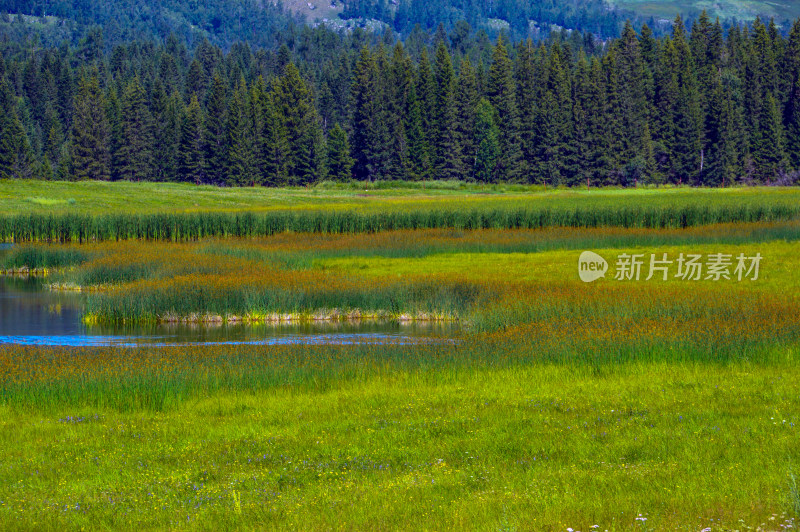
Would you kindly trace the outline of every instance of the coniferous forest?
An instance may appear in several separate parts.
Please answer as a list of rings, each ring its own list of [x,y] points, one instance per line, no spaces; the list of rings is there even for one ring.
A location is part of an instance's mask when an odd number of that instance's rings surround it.
[[[306,185],[325,180],[422,180],[441,179],[576,186],[679,184],[713,186],[796,183],[800,165],[800,20],[787,32],[761,20],[727,28],[703,15],[688,26],[678,17],[670,34],[659,38],[647,25],[625,24],[619,38],[603,41],[588,33],[562,31],[538,43],[501,34],[496,40],[462,22],[430,32],[417,27],[401,40],[394,31],[337,33],[323,26],[300,28],[280,44],[258,46],[241,43],[220,47],[205,39],[193,44],[175,35],[106,45],[98,28],[77,43],[54,46],[5,38],[0,44],[0,178],[161,181],[235,185]]]

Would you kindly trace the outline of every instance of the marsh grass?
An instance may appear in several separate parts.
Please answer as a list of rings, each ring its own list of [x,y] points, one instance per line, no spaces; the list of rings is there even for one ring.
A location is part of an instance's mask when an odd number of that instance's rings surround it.
[[[90,312],[110,320],[158,319],[168,313],[251,312],[267,308],[305,312],[334,307],[443,310],[470,322],[460,333],[414,345],[193,346],[120,348],[50,348],[1,345],[0,353],[0,526],[19,529],[372,529],[450,529],[611,530],[787,529],[800,511],[794,465],[800,458],[800,335],[796,261],[798,221],[676,228],[552,228],[533,230],[435,229],[353,234],[281,233],[268,238],[214,239],[183,243],[130,241],[61,245],[24,244],[3,252],[6,263],[49,265],[48,280],[99,288],[88,295]],[[671,252],[760,251],[767,257],[762,284],[581,283],[574,277],[578,250],[646,250],[651,245]]]
[[[325,194],[312,196],[310,203],[289,210],[279,202],[265,211],[244,207],[227,211],[203,210],[192,212],[159,212],[148,209],[102,214],[61,211],[33,210],[28,212],[18,209],[0,217],[0,241],[23,242],[69,242],[114,241],[131,239],[183,241],[209,237],[243,237],[266,236],[287,232],[336,233],[367,233],[406,229],[521,229],[563,227],[681,228],[720,223],[794,220],[800,212],[800,194],[796,189],[752,190],[739,189],[732,191],[673,191],[655,195],[646,190],[599,191],[594,195],[566,191],[489,195],[481,196],[472,192],[454,196],[450,194],[421,200],[377,196],[362,205],[347,202],[347,197],[328,201]]]

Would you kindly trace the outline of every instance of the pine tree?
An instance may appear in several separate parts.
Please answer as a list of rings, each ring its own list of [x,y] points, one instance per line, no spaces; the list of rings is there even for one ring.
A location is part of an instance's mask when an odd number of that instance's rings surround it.
[[[57,111],[53,107],[52,102],[48,102],[42,126],[42,132],[44,136],[42,144],[42,150],[43,156],[47,158],[51,161],[57,162],[61,147],[64,141],[62,126],[59,119]]]
[[[328,177],[333,180],[338,181],[349,181],[352,177],[352,168],[354,162],[350,154],[350,147],[346,133],[338,123],[329,131],[328,141],[327,145],[328,149],[327,159],[328,163]]]
[[[761,130],[752,149],[756,160],[757,171],[760,178],[767,183],[772,182],[786,167],[785,140],[782,122],[782,116],[778,108],[777,102],[774,95],[768,94],[760,119]]]
[[[794,170],[800,170],[800,64],[799,66],[790,93],[785,112],[786,138],[786,151],[790,158],[789,162]]]
[[[391,64],[390,80],[388,84],[387,109],[390,135],[386,175],[389,179],[404,180],[409,178],[411,173],[407,132],[408,124],[408,102],[409,92],[413,84],[413,68],[411,61],[402,44],[398,43],[394,48]]]
[[[513,182],[518,180],[521,155],[518,131],[518,113],[512,64],[502,38],[500,38],[494,48],[489,77],[489,83],[487,93],[489,100],[496,112],[500,136],[500,155],[496,169],[496,179]]]
[[[568,184],[572,186],[581,185],[583,180],[590,176],[592,164],[591,160],[593,145],[593,133],[590,120],[591,109],[598,103],[591,100],[591,76],[589,63],[585,54],[580,52],[577,64],[574,88],[574,98],[572,110],[573,134],[573,145],[569,165],[573,171],[573,175]]]
[[[424,131],[424,124],[422,116],[422,107],[421,103],[417,97],[416,88],[412,85],[409,92],[409,113],[407,131],[411,172],[411,177],[416,180],[424,180],[429,178],[431,172],[430,149]]]
[[[352,150],[354,161],[353,172],[357,180],[374,180],[378,172],[377,166],[379,158],[378,104],[378,79],[377,66],[374,57],[368,48],[363,47],[353,73],[352,96],[353,113],[352,124]]]
[[[205,157],[208,175],[213,182],[224,182],[228,167],[227,154],[228,150],[226,145],[228,138],[226,129],[227,117],[227,99],[225,86],[220,75],[215,73],[210,87],[206,104],[206,124],[205,146],[206,150]]]
[[[439,41],[436,53],[435,74],[436,82],[435,105],[435,113],[433,123],[433,159],[434,173],[437,179],[457,179],[461,173],[460,164],[460,148],[456,138],[456,123],[454,91],[455,87],[455,76],[450,55],[443,41]]]
[[[19,178],[31,178],[33,173],[33,156],[27,135],[20,120],[16,107],[16,99],[11,88],[5,79],[0,79],[0,179]]]
[[[476,153],[474,134],[475,128],[476,110],[479,99],[475,70],[467,57],[461,63],[457,84],[458,88],[456,92],[455,103],[456,126],[455,131],[456,141],[461,147],[460,152],[461,160],[459,166],[463,178],[468,178],[472,175]]]
[[[494,181],[497,175],[496,167],[501,156],[500,132],[495,119],[497,113],[486,98],[480,100],[476,109],[474,140],[476,147],[476,154],[473,167],[473,175],[475,180],[486,183]]]
[[[163,90],[159,90],[154,99],[154,178],[159,181],[165,181],[170,182],[178,180],[179,168],[179,148],[181,135],[182,115],[184,107],[180,94],[175,90],[169,97]]]
[[[707,137],[708,147],[706,159],[707,162],[702,184],[709,186],[730,186],[739,177],[743,175],[742,159],[743,145],[743,132],[742,119],[737,100],[732,89],[732,80],[724,78],[721,74],[715,74],[711,80],[712,84],[708,106]]]
[[[516,77],[518,106],[519,112],[519,133],[521,156],[520,162],[521,168],[521,173],[527,181],[533,180],[537,163],[538,148],[536,131],[537,131],[538,100],[541,96],[538,84],[546,80],[537,77],[536,54],[530,39],[519,46],[517,54],[515,71]]]
[[[678,17],[675,22],[673,38],[675,55],[672,60],[673,74],[677,78],[678,88],[677,98],[673,111],[673,120],[675,128],[675,136],[672,143],[674,168],[680,183],[696,183],[704,164],[704,154],[702,153],[704,129],[700,98],[694,73],[693,62],[690,48],[685,36],[682,19]]]
[[[239,83],[231,99],[228,112],[227,131],[228,138],[226,144],[228,151],[226,158],[228,165],[226,176],[226,182],[231,186],[255,185],[256,179],[256,170],[253,141],[254,137],[253,126],[253,120],[250,114],[251,110],[248,88],[243,77]]]
[[[619,132],[624,129],[619,112],[620,91],[619,82],[617,77],[618,71],[616,64],[616,52],[612,49],[602,59],[603,102],[602,115],[602,138],[601,142],[602,148],[598,162],[599,169],[596,178],[598,185],[609,186],[624,185],[623,169],[624,165],[621,156],[623,152],[623,140]]]
[[[800,70],[800,19],[797,19],[793,24],[789,34],[789,38],[785,48],[784,57],[782,62],[783,68],[782,76],[784,85],[790,90],[793,88]]]
[[[422,125],[424,138],[429,150],[432,150],[436,99],[436,83],[432,68],[427,54],[427,50],[423,49],[418,63],[416,85],[416,96],[419,102],[422,121]],[[433,155],[430,151],[428,155],[433,163]]]
[[[150,179],[153,171],[153,125],[144,90],[137,76],[127,84],[122,97],[122,112],[121,116],[122,142],[118,154],[120,178],[131,181],[141,181]]]
[[[71,164],[76,180],[109,180],[111,175],[110,130],[106,110],[105,100],[96,75],[89,78],[81,79],[74,105],[72,140]]]
[[[606,88],[606,78],[602,64],[597,57],[592,57],[589,64],[589,76],[586,88],[586,103],[583,107],[587,114],[587,132],[586,153],[584,157],[586,177],[590,184],[602,185],[608,177],[612,171],[614,162],[608,149],[611,137],[608,133],[608,128],[615,125],[608,122],[608,96]]]
[[[111,156],[111,180],[117,180],[122,179],[121,176],[120,166],[121,160],[119,156],[120,150],[124,143],[124,138],[122,124],[122,103],[115,85],[110,85],[106,92],[106,106],[105,110],[109,126],[110,138],[110,144],[109,149]]]
[[[253,159],[254,183],[263,185],[267,182],[265,138],[267,134],[266,130],[266,125],[267,99],[268,97],[266,85],[263,76],[259,76],[251,86],[250,97],[250,110],[252,121],[251,125],[253,137]]]
[[[626,22],[621,38],[617,43],[617,49],[615,65],[617,69],[616,77],[618,85],[618,112],[620,116],[620,122],[623,128],[620,132],[622,147],[621,159],[626,163],[631,162],[648,150],[649,146],[643,145],[643,137],[642,133],[649,120],[646,96],[646,80],[645,63],[642,57],[639,42],[634,29],[630,22]],[[635,179],[639,178],[638,173]]]
[[[568,168],[571,157],[572,117],[572,101],[570,83],[562,57],[563,53],[558,45],[554,44],[547,59],[546,72],[547,83],[543,101],[539,106],[536,134],[538,138],[539,155],[538,159],[539,167],[537,174],[540,180],[546,183],[549,181],[556,185],[568,182],[574,169]]]
[[[190,102],[185,111],[182,122],[180,148],[179,152],[181,180],[199,184],[207,182],[207,170],[205,158],[205,127],[203,117],[203,113],[196,95],[192,95]]]
[[[186,76],[185,89],[185,93],[189,98],[193,95],[198,95],[206,93],[206,82],[202,67],[199,61],[196,59],[190,63],[189,70]]]
[[[273,94],[273,101],[277,115],[280,119],[285,133],[288,147],[287,156],[287,172],[292,185],[306,185],[322,177],[324,170],[324,140],[318,114],[314,105],[311,89],[294,64],[290,63],[286,66],[283,76],[276,82]]]
[[[253,86],[254,138],[255,164],[258,182],[263,185],[278,186],[286,184],[288,180],[287,168],[289,151],[285,128],[282,118],[276,110],[273,99],[273,94],[267,92],[263,78],[259,78]]]

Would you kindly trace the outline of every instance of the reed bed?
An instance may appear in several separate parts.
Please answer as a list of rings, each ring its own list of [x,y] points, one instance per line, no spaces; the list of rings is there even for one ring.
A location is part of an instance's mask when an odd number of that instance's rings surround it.
[[[0,269],[14,267],[47,271],[46,282],[54,287],[87,290],[87,323],[141,323],[172,322],[199,323],[340,320],[371,318],[402,320],[467,320],[479,329],[515,325],[557,313],[565,305],[577,310],[585,307],[579,300],[610,290],[613,286],[586,286],[574,280],[574,257],[563,250],[618,247],[671,246],[694,251],[713,244],[713,250],[762,243],[783,242],[782,247],[769,247],[772,262],[790,260],[791,244],[800,238],[800,221],[745,224],[727,224],[685,229],[553,228],[530,230],[408,230],[370,234],[339,235],[307,233],[248,239],[212,239],[183,243],[126,241],[107,243],[53,245],[19,244],[0,256]],[[790,271],[759,284],[770,293],[778,292],[794,282]],[[630,292],[661,290],[655,285],[617,287],[621,293],[605,297],[612,300]],[[709,298],[719,297],[719,290],[742,290],[745,286],[725,287],[705,285],[700,293]],[[538,269],[537,256],[551,266],[547,271]],[[703,301],[691,300],[699,309],[707,308]],[[671,288],[686,291],[686,285]]]
[[[800,333],[797,300],[790,297],[764,297],[753,299],[750,294],[732,294],[725,301],[700,293],[688,295],[674,290],[597,293],[587,299],[569,289],[538,288],[506,295],[506,299],[487,309],[476,328],[458,335],[455,342],[433,339],[410,348],[406,345],[310,346],[202,346],[115,348],[45,348],[14,346],[0,346],[0,404],[24,408],[97,407],[127,410],[173,408],[186,401],[221,393],[248,393],[288,387],[308,391],[324,391],[354,380],[362,381],[403,372],[420,373],[447,383],[457,374],[479,370],[551,365],[593,369],[641,364],[751,364],[756,366],[796,364],[800,355]],[[526,304],[513,304],[524,296]]]
[[[480,229],[523,229],[561,227],[681,228],[721,223],[793,220],[800,214],[800,206],[794,202],[785,203],[768,199],[712,204],[653,205],[641,206],[632,201],[610,206],[572,207],[553,209],[546,207],[503,207],[460,209],[456,207],[434,207],[426,209],[372,213],[342,210],[338,211],[280,211],[263,213],[245,212],[232,213],[220,212],[133,214],[125,213],[100,215],[62,214],[25,214],[0,216],[0,242],[73,242],[114,241],[134,239],[142,240],[189,241],[209,237],[247,237],[266,236],[288,232],[319,233],[369,233],[407,229],[423,229],[446,228],[467,230]]]

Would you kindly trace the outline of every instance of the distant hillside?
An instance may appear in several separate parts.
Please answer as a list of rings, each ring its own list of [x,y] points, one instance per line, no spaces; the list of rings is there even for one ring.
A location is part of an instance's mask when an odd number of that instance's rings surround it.
[[[294,40],[303,23],[327,22],[332,29],[352,29],[355,25],[380,34],[388,27],[405,39],[418,26],[427,31],[435,31],[441,24],[447,32],[468,33],[472,30],[484,30],[492,40],[501,32],[506,32],[514,39],[544,39],[553,31],[575,30],[605,39],[617,37],[624,22],[629,19],[637,29],[646,22],[657,37],[671,32],[671,21],[681,12],[690,26],[702,9],[708,10],[712,18],[719,16],[726,27],[733,20],[750,21],[760,15],[765,18],[773,17],[787,31],[789,20],[800,17],[800,2],[784,0],[777,2],[757,0],[493,0],[107,0],[0,0],[0,38],[17,44],[33,40],[44,46],[58,46],[62,43],[78,44],[97,26],[102,28],[102,45],[108,49],[116,44],[143,39],[162,41],[172,33],[191,47],[205,39],[227,50],[233,43],[245,41],[256,47],[274,48]]]
[[[344,6],[342,0],[283,0],[283,5],[286,9],[305,17],[307,21],[311,22],[336,19],[343,10]]]
[[[723,20],[751,21],[758,16],[765,18],[774,18],[779,22],[790,20],[800,17],[800,3],[795,0],[785,0],[778,2],[758,0],[719,0],[715,1],[707,0],[609,0],[609,3],[617,7],[634,11],[643,16],[648,17],[662,18],[671,20],[679,13],[690,16],[699,14],[702,10],[706,10],[711,17],[718,17]]]
[[[107,0],[100,2],[93,0],[0,0],[0,37],[16,43],[35,38],[43,45],[58,46],[64,41],[75,44],[97,26],[102,27],[103,45],[107,46],[142,39],[162,40],[171,34],[179,35],[190,46],[206,39],[225,48],[236,42],[246,41],[257,46],[273,46],[285,41],[285,33],[303,22],[300,0],[288,0],[287,4],[260,0]],[[304,0],[304,4],[310,1],[322,4],[329,0]],[[21,18],[14,14],[28,15]]]

